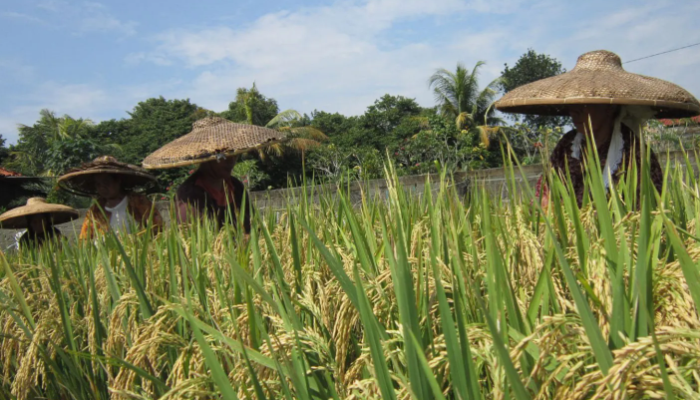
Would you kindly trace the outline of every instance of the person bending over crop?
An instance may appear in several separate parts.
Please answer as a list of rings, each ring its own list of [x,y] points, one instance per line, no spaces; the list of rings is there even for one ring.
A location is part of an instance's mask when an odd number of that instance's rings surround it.
[[[155,177],[139,167],[118,162],[115,158],[108,156],[96,158],[93,162],[84,164],[59,178],[59,186],[76,194],[92,196],[96,200],[87,213],[80,234],[81,239],[93,238],[96,233],[104,233],[111,229],[116,233],[123,234],[136,233],[147,228],[150,224],[154,233],[161,230],[163,226],[163,221],[158,211],[150,200],[144,194],[136,192],[137,189],[142,189],[155,181]]]
[[[18,207],[0,215],[0,226],[3,229],[27,229],[19,238],[16,245],[20,249],[30,247],[40,247],[50,240],[56,240],[61,238],[61,232],[53,225],[65,223],[77,218],[79,215],[78,211],[70,207],[62,205],[46,203],[44,198],[30,198],[25,206]]]
[[[673,83],[627,72],[623,69],[619,56],[609,51],[601,50],[587,53],[580,56],[574,69],[561,75],[544,79],[516,88],[495,103],[496,108],[502,112],[571,116],[575,128],[562,137],[551,154],[550,161],[552,167],[566,182],[568,169],[578,204],[583,204],[587,155],[589,151],[588,143],[595,144],[601,168],[603,184],[607,190],[620,179],[623,170],[635,163],[638,174],[638,199],[641,188],[641,161],[646,156],[642,147],[642,129],[647,120],[654,118],[682,118],[700,114],[700,103],[688,92]],[[652,183],[657,190],[661,190],[663,182],[663,173],[655,155],[651,152],[649,168]],[[536,189],[546,205],[549,192],[541,177]]]
[[[197,164],[202,164],[178,189],[176,195],[177,213],[181,222],[193,216],[200,216],[206,214],[217,221],[220,227],[228,221],[234,224],[240,224],[247,235],[251,229],[251,215],[253,208],[244,186],[240,181],[231,175],[238,155],[284,139],[284,135],[280,132],[270,129],[252,125],[238,124],[219,117],[206,117],[194,123],[192,131],[157,150],[144,160],[143,166],[148,169],[172,168]]]

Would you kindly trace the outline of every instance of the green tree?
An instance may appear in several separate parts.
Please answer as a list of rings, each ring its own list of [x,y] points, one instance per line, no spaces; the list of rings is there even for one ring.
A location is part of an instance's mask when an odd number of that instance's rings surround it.
[[[31,126],[19,125],[19,135],[17,144],[10,149],[11,159],[7,164],[26,175],[46,175],[53,176],[61,173],[67,168],[74,165],[68,165],[62,159],[62,149],[70,147],[75,154],[68,154],[76,164],[87,160],[81,160],[79,154],[85,155],[87,153],[77,149],[81,146],[104,149],[108,148],[107,144],[92,138],[90,134],[93,123],[87,119],[75,119],[67,115],[59,117],[49,110],[41,110],[39,120]],[[61,168],[56,169],[60,164]]]
[[[207,115],[208,111],[199,107],[188,100],[168,100],[160,98],[151,98],[137,104],[129,114],[130,118],[121,124],[114,121],[106,122],[104,127],[99,127],[102,135],[113,136],[115,140],[122,148],[122,161],[140,165],[141,161],[149,154],[171,141],[188,133],[192,130],[192,124],[197,120]],[[118,129],[116,134],[110,130],[112,128]]]
[[[314,110],[311,115],[310,125],[325,133],[331,139],[337,136],[341,136],[352,130],[357,126],[359,118],[355,116],[348,117],[339,113],[330,113],[322,111]]]
[[[500,87],[505,94],[512,90],[523,85],[539,80],[558,75],[566,72],[559,61],[549,55],[536,53],[533,49],[528,49],[528,51],[522,55],[512,67],[505,63],[500,82]],[[552,128],[569,124],[571,120],[567,117],[527,115],[523,116],[513,116],[517,120],[522,120],[524,124],[528,125],[531,131],[538,131],[538,127],[545,127]]]
[[[491,166],[491,154],[496,152],[489,152],[486,145],[481,141],[479,130],[458,130],[452,118],[438,115],[434,115],[427,118],[427,124],[419,133],[396,144],[392,150],[392,155],[395,160],[400,172],[407,174],[414,174],[438,172],[441,167],[451,171],[475,169]]]
[[[443,69],[438,70],[429,78],[429,87],[433,90],[439,111],[443,116],[454,118],[456,127],[460,129],[468,129],[485,125],[490,126],[502,124],[502,120],[495,115],[495,111],[492,105],[497,94],[497,89],[500,82],[500,77],[487,85],[484,89],[480,89],[478,75],[479,69],[486,63],[479,61],[470,72],[459,62],[454,72]]]
[[[7,158],[9,154],[9,151],[5,145],[6,143],[6,139],[1,136],[3,135],[0,135],[0,166]]]
[[[113,141],[119,145],[117,156],[120,161],[140,165],[145,157],[169,142],[191,132],[193,123],[198,120],[212,113],[207,110],[199,107],[188,99],[179,99],[167,100],[161,96],[157,98],[151,98],[138,103],[129,114],[129,118],[120,120],[111,120],[100,123],[93,130],[93,135],[107,141]],[[185,173],[186,169],[178,168],[154,171],[158,179],[159,184],[156,190],[163,191],[174,181]]]
[[[229,103],[229,107],[227,111],[219,113],[220,116],[235,122],[260,126],[264,126],[279,113],[279,108],[276,100],[272,98],[268,98],[260,93],[254,83],[251,89],[241,88],[238,89],[235,101]]]
[[[385,149],[397,140],[396,133],[405,131],[407,125],[416,124],[418,120],[408,121],[419,116],[425,111],[418,105],[414,99],[386,94],[369,106],[364,114],[355,120],[355,124],[347,131],[337,133],[331,136],[333,143],[340,147],[350,148],[355,147],[372,147],[384,154]]]

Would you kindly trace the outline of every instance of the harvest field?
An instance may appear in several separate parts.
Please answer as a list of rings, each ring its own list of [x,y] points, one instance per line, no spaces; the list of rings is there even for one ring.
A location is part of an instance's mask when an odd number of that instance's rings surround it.
[[[249,241],[237,242],[234,227],[217,232],[206,220],[187,227],[171,227],[158,236],[108,237],[101,241],[0,257],[0,399],[381,399],[581,399],[700,398],[700,269],[700,223],[700,187],[692,169],[668,168],[668,185],[658,198],[643,184],[642,199],[636,198],[636,178],[621,183],[608,198],[598,173],[589,180],[592,196],[580,209],[560,181],[552,177],[550,203],[543,209],[530,190],[511,190],[511,198],[494,200],[475,189],[462,200],[444,177],[439,191],[426,191],[421,198],[405,195],[390,165],[386,173],[392,185],[388,199],[366,198],[360,206],[351,207],[343,196],[321,195],[321,204],[310,204],[308,192],[278,215],[267,211],[258,217]],[[511,166],[508,173],[518,175],[518,166]]]

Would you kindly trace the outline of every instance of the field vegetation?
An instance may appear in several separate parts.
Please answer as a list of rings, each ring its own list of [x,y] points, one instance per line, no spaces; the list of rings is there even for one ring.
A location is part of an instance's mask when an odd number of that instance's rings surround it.
[[[446,174],[417,197],[400,187],[392,164],[387,165],[388,195],[365,195],[359,204],[352,204],[341,186],[338,193],[320,193],[320,204],[312,203],[312,187],[290,202],[285,210],[266,210],[257,215],[251,235],[245,240],[238,227],[228,226],[220,231],[205,220],[168,228],[159,235],[107,236],[95,242],[75,243],[0,256],[0,399],[481,399],[583,399],[700,398],[700,244],[700,185],[692,167],[665,167],[668,177],[663,193],[655,193],[646,168],[631,170],[607,196],[598,166],[591,157],[590,193],[580,208],[560,177],[547,176],[552,195],[544,206],[527,185],[518,182],[519,165],[506,165],[511,187],[508,198],[493,198],[476,186],[461,198]],[[644,177],[638,191],[637,175]]]

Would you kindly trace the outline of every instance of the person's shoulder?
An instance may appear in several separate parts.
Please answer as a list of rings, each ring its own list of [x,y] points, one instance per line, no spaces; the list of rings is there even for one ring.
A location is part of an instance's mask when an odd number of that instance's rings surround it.
[[[573,142],[575,138],[578,134],[578,131],[575,129],[571,129],[571,130],[564,134],[560,139],[559,143],[569,143]]]
[[[149,205],[152,203],[150,199],[145,194],[141,193],[130,193],[126,196],[128,197],[128,202],[131,204],[144,204]]]
[[[576,129],[572,129],[563,135],[557,143],[553,151],[553,152],[557,152],[569,149],[574,141],[578,133]]]
[[[552,151],[550,158],[550,162],[554,167],[560,168],[566,163],[566,159],[568,159],[571,152],[572,145],[578,133],[575,129],[573,129],[563,135],[558,142]]]
[[[30,234],[30,233],[27,229],[26,231],[22,232],[16,240],[20,243],[23,243],[29,240]]]

